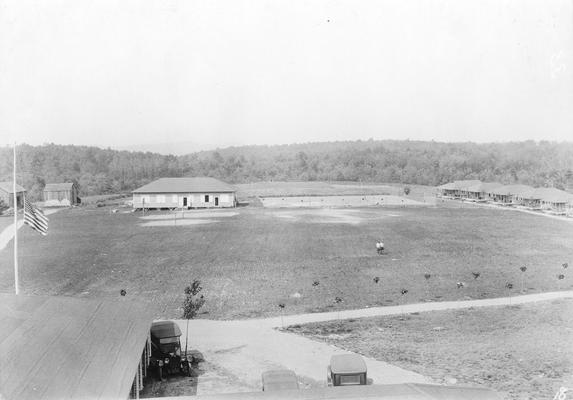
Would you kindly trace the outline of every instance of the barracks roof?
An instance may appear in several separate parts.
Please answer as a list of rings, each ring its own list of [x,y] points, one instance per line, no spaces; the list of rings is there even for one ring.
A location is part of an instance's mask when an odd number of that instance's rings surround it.
[[[565,203],[573,201],[573,194],[554,188],[538,188],[533,192],[529,198],[542,200],[543,201],[553,203]]]
[[[0,294],[0,398],[8,400],[17,399],[74,399],[78,398],[105,399],[128,398],[131,388],[148,335],[152,317],[141,304],[123,300],[111,301],[81,299],[68,297],[43,297]]]
[[[225,183],[214,178],[206,177],[195,177],[193,178],[162,178],[152,182],[133,191],[133,193],[194,193],[235,192],[235,188]]]
[[[13,182],[9,181],[11,182],[0,182],[0,190],[1,190],[7,193],[14,193],[13,188]],[[18,193],[21,192],[25,192],[26,190],[21,186],[17,184],[16,185],[16,190]]]
[[[493,182],[482,182],[482,183],[468,187],[467,189],[469,192],[473,192],[478,193],[483,192],[487,193],[492,190],[500,187],[503,186],[501,183]]]
[[[492,193],[499,195],[516,195],[524,197],[531,195],[535,190],[532,186],[517,184],[511,185],[501,186],[492,190]]]
[[[45,191],[63,191],[72,189],[72,188],[74,184],[72,183],[50,183],[45,185],[44,190]]]

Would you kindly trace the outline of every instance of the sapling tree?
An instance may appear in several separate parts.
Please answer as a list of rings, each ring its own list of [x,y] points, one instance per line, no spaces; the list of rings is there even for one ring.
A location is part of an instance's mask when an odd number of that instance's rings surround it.
[[[508,282],[509,283],[506,283],[505,287],[508,291],[509,299],[509,303],[511,306],[511,291],[513,288],[513,284]]]
[[[334,300],[334,303],[338,305],[339,304],[343,302],[343,300],[342,298],[337,296]],[[337,308],[337,319],[340,320],[340,310],[341,309]]]
[[[524,286],[525,272],[527,271],[527,267],[526,266],[522,266],[521,268],[520,266],[520,271],[522,272],[521,277],[521,292],[525,291],[524,290]]]
[[[430,281],[431,275],[430,273],[426,273],[425,272],[424,277],[426,281],[426,301],[430,301]]]
[[[200,294],[202,288],[199,280],[194,280],[191,285],[186,287],[184,291],[185,295],[183,306],[183,316],[187,321],[185,354],[187,354],[188,345],[188,332],[189,320],[195,318],[200,308],[204,305],[205,301],[204,296]]]
[[[565,277],[565,275],[563,274],[559,274],[557,277],[559,281],[563,280]],[[561,282],[559,282],[559,290],[561,290]]]
[[[403,298],[408,292],[408,290],[406,289],[401,289],[400,293]],[[404,312],[403,301],[400,302],[401,310],[401,314],[404,315]]]
[[[284,328],[283,311],[285,307],[285,304],[283,303],[279,303],[278,306],[280,308],[281,312],[281,327]]]

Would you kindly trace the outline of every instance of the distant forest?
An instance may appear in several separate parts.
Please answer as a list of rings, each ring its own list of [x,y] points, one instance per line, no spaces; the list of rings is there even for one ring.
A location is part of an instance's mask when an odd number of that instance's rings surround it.
[[[436,185],[459,179],[479,179],[483,181],[498,181],[505,184],[522,183],[538,187],[547,186],[571,190],[573,186],[573,143],[539,142],[530,141],[522,142],[479,144],[471,143],[448,143],[413,141],[367,141],[314,143],[270,146],[244,146],[199,152],[183,156],[163,155],[147,152],[131,152],[82,146],[49,144],[40,146],[22,145],[18,147],[18,183],[27,189],[31,198],[39,201],[45,183],[76,182],[80,189],[80,196],[128,192],[160,177],[210,176],[232,183],[241,183],[261,181],[352,181]],[[12,181],[12,147],[0,148],[0,181]]]

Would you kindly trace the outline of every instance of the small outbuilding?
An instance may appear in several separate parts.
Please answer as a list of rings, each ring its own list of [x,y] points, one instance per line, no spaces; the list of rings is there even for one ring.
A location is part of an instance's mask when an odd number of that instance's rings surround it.
[[[0,182],[0,201],[4,204],[9,207],[14,207],[14,195],[13,197],[14,191],[13,182]],[[24,197],[26,190],[20,185],[16,184],[17,202],[17,207],[22,209],[23,205]]]
[[[214,178],[206,177],[194,177],[192,178],[161,178],[133,191],[133,208],[138,209],[158,209],[181,208],[185,209],[198,208],[219,208],[236,207],[236,190],[234,187]]]
[[[119,399],[138,398],[149,363],[150,351],[149,335],[152,316],[144,304],[120,300],[119,295],[116,301],[83,299],[66,297],[32,296],[0,294],[0,398],[4,400],[49,399]]]
[[[78,186],[74,183],[50,183],[45,185],[43,192],[44,205],[48,207],[55,207],[62,206],[67,207],[80,204],[81,200],[78,195]]]

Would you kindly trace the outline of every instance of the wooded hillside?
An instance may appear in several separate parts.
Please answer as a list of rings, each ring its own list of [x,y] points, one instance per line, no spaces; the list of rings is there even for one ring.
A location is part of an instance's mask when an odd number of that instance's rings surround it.
[[[18,183],[27,188],[31,198],[39,200],[45,183],[76,181],[80,188],[80,196],[124,192],[129,191],[160,177],[197,176],[211,176],[233,183],[273,180],[324,180],[402,183],[436,185],[459,179],[476,179],[506,183],[521,183],[536,186],[552,186],[562,189],[573,189],[573,143],[538,142],[492,143],[488,144],[423,142],[419,141],[368,141],[315,143],[271,146],[243,146],[196,153],[178,157],[152,153],[119,151],[92,147],[52,144],[40,146],[22,145],[18,147]],[[11,180],[12,166],[12,148],[0,148],[0,180]]]

